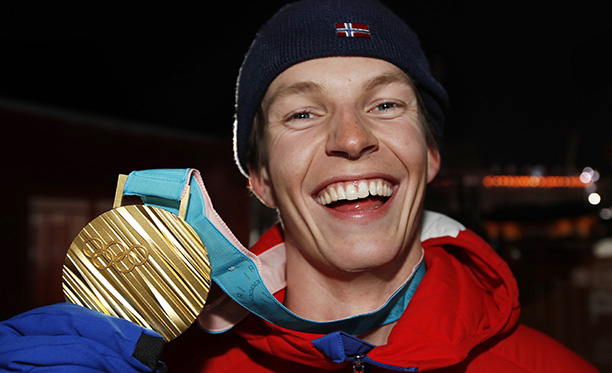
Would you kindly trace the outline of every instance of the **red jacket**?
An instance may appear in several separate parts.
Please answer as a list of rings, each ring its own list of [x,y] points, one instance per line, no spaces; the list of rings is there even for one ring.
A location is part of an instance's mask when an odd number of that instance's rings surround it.
[[[448,218],[437,214],[432,227],[422,238],[427,272],[403,314],[393,329],[386,345],[376,347],[366,355],[377,364],[371,366],[371,372],[407,370],[453,372],[593,372],[594,368],[556,341],[532,329],[517,323],[519,316],[518,289],[510,269],[488,244],[471,231]],[[338,364],[331,361],[314,347],[311,341],[322,336],[284,329],[250,314],[228,332],[212,335],[195,328],[169,345],[164,358],[168,364],[171,372],[306,372],[335,370],[345,372],[353,371],[350,362]],[[277,226],[266,233],[252,249],[258,255],[283,241],[281,229]],[[458,229],[447,230],[446,224],[457,224]],[[280,301],[285,294],[281,291],[275,294]]]

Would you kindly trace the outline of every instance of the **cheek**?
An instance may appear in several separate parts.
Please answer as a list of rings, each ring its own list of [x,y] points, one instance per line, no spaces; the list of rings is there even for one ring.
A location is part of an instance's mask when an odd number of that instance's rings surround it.
[[[387,139],[385,142],[401,163],[409,170],[414,171],[427,168],[428,150],[424,137],[418,130],[410,128],[408,131],[395,131],[391,130],[386,134],[385,139]]]
[[[271,138],[270,145],[268,152],[271,178],[274,185],[277,190],[284,189],[289,189],[295,191],[301,189],[301,185],[309,170],[316,153],[317,146],[315,141],[311,137],[305,136],[299,136],[295,133],[281,133]]]

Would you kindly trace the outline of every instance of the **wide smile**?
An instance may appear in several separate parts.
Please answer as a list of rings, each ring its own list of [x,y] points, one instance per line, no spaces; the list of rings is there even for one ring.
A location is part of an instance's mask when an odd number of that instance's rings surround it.
[[[376,209],[384,205],[393,194],[394,190],[393,184],[389,181],[381,178],[373,178],[342,182],[338,182],[328,185],[315,194],[314,198],[320,205],[340,211],[353,211],[369,209]]]

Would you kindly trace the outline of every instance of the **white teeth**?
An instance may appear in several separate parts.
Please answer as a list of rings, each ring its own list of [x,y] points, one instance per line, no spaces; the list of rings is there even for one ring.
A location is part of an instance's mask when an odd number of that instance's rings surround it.
[[[392,189],[388,182],[384,181],[381,179],[367,181],[362,179],[358,182],[347,183],[344,185],[337,185],[328,187],[328,188],[316,197],[317,202],[323,205],[327,205],[333,202],[345,200],[353,201],[359,199],[367,198],[369,196],[377,196],[390,197],[393,193]]]
[[[358,197],[361,198],[366,198],[369,194],[368,184],[364,181],[362,181],[359,183],[358,190]]]
[[[344,188],[340,185],[339,187],[338,185],[337,192],[338,200],[343,200],[347,199]]]
[[[357,190],[354,185],[351,184],[346,187],[346,199],[349,200],[355,200],[359,198]]]
[[[334,202],[338,200],[338,196],[336,190],[332,187],[333,188],[329,188],[329,192],[331,200],[332,201]]]
[[[369,184],[369,193],[372,195],[377,195],[376,185],[375,181],[371,180]]]

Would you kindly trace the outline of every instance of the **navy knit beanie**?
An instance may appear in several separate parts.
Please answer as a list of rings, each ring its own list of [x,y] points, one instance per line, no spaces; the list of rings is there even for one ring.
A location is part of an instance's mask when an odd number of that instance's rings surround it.
[[[243,62],[239,75],[236,90],[236,109],[234,127],[234,151],[236,161],[242,173],[248,177],[246,154],[254,118],[268,87],[275,78],[286,69],[298,63],[316,58],[336,56],[352,56],[371,57],[385,60],[397,66],[412,78],[427,110],[428,119],[438,133],[442,133],[448,98],[445,90],[433,77],[417,35],[398,17],[377,0],[303,0],[285,6],[278,11],[258,33]]]

